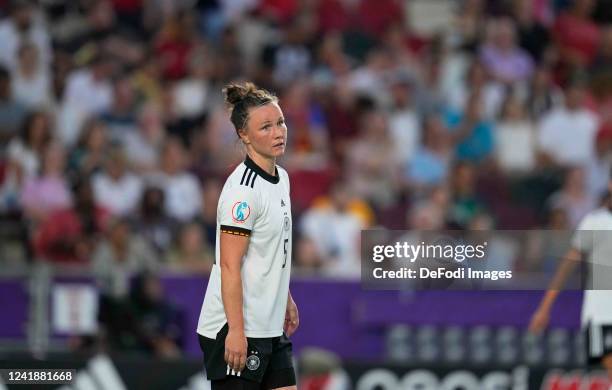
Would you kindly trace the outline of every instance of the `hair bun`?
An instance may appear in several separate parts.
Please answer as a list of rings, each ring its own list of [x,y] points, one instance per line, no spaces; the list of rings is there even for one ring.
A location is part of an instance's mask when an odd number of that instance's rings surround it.
[[[235,106],[248,96],[256,92],[257,88],[252,82],[247,82],[242,84],[232,83],[226,86],[223,90],[225,97],[226,103],[232,106]]]

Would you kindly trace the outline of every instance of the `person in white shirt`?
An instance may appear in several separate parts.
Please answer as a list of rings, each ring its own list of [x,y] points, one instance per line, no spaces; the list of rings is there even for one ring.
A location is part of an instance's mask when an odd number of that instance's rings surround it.
[[[252,389],[268,389],[297,390],[295,373],[292,361],[292,345],[289,338],[299,325],[298,309],[289,292],[292,247],[291,236],[292,227],[289,178],[287,172],[276,164],[276,159],[284,154],[288,131],[276,97],[250,83],[228,85],[224,90],[227,103],[232,107],[231,120],[247,152],[246,160],[237,166],[225,182],[217,209],[217,227],[216,254],[198,324],[197,331],[203,352],[207,375],[211,382],[211,390]]]
[[[565,105],[554,109],[544,117],[540,123],[537,136],[539,149],[544,159],[560,166],[584,166],[592,159],[595,153],[594,148],[594,142],[598,128],[598,120],[595,114],[583,107],[584,87],[580,84],[575,82],[568,86],[565,92]]]
[[[303,214],[301,226],[303,240],[314,246],[314,251],[322,264],[324,273],[330,276],[339,277],[358,278],[361,270],[359,260],[359,243],[361,231],[365,226],[357,216],[349,212],[348,207],[350,200],[350,191],[345,183],[337,182],[330,191],[330,206],[311,208]]]
[[[105,166],[104,172],[95,174],[92,179],[92,185],[96,202],[110,211],[113,215],[124,216],[135,210],[141,198],[143,190],[143,184],[140,178],[126,170],[126,158],[121,150],[114,150],[109,153]]]
[[[182,222],[188,222],[197,216],[201,208],[201,191],[198,179],[192,174],[185,169],[186,162],[184,157],[185,153],[184,148],[180,140],[175,138],[169,138],[164,145],[162,153],[162,159],[159,171],[150,175],[148,179],[149,183],[163,189],[165,193],[165,208],[168,215],[177,219]]]
[[[12,74],[12,88],[13,98],[30,108],[49,108],[53,102],[51,90],[51,80],[47,71],[40,60],[40,55],[38,49],[34,44],[28,43],[23,43],[18,50],[18,67]]]
[[[111,107],[113,96],[112,85],[110,78],[114,66],[108,60],[99,56],[93,59],[89,67],[73,71],[67,78],[62,104],[58,113],[57,121],[58,135],[64,145],[72,145],[79,137],[79,132],[84,122],[92,115],[97,115],[106,111]]]
[[[42,23],[41,19],[38,14],[37,16],[35,2],[31,0],[18,0],[11,2],[10,12],[10,17],[3,20],[0,24],[0,64],[13,71],[18,67],[17,61],[18,57],[17,54],[20,46],[25,42],[30,42],[36,46],[40,54],[42,65],[48,70],[52,59],[51,40],[49,35]]]
[[[608,372],[608,376],[612,381],[612,288],[612,274],[610,270],[612,266],[612,204],[609,199],[604,207],[594,210],[583,218],[579,225],[572,241],[571,248],[565,255],[557,270],[555,275],[538,308],[532,317],[529,328],[532,332],[540,333],[549,323],[551,309],[559,293],[568,278],[581,260],[588,258],[590,268],[584,293],[581,320],[582,326],[587,329],[587,355],[591,364],[601,363]],[[612,192],[612,171],[607,189]]]
[[[515,96],[511,95],[506,98],[506,100],[502,106],[500,118],[495,135],[496,139],[496,149],[495,153],[497,162],[502,170],[506,173],[514,175],[526,174],[534,169],[536,161],[536,142],[535,129],[531,120],[529,120],[524,104]]]

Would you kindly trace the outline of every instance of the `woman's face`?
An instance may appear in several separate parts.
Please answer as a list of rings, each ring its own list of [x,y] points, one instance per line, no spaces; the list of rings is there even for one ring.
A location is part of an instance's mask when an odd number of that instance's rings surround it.
[[[30,145],[36,147],[42,145],[46,138],[48,133],[48,124],[47,119],[43,114],[38,115],[33,119],[29,129],[29,141]]]
[[[106,144],[106,134],[105,129],[103,125],[97,124],[91,130],[88,137],[87,143],[87,147],[91,150],[99,150],[103,149]]]
[[[258,154],[266,158],[275,158],[283,155],[285,151],[287,133],[287,129],[282,111],[276,101],[263,106],[249,109],[249,114],[246,127],[239,132],[246,145]]]

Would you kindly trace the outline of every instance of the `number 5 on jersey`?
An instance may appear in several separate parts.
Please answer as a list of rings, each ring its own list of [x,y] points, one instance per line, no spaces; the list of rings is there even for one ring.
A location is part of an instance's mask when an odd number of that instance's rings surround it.
[[[284,238],[284,245],[283,243],[284,249],[284,261],[282,267],[283,268],[285,268],[287,261],[287,256],[288,252],[287,247],[289,240],[287,237],[285,240]]]

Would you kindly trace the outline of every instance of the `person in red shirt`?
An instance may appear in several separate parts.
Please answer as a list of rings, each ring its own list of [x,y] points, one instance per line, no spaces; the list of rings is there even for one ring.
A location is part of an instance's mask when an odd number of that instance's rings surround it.
[[[161,60],[163,76],[167,79],[172,80],[177,80],[186,76],[188,68],[190,56],[193,47],[193,43],[190,37],[188,17],[185,15],[172,17],[167,20],[160,30],[156,38],[154,46],[154,52]]]
[[[572,67],[576,66],[581,67],[587,66],[592,63],[597,53],[600,39],[600,27],[590,18],[595,4],[594,0],[576,0],[572,8],[562,13],[556,21],[553,30],[554,37],[559,48],[561,57],[561,61],[564,65]]]
[[[358,9],[358,14],[357,18],[359,23],[358,25],[367,33],[377,37],[381,36],[388,26],[394,23],[403,23],[404,19],[404,11],[399,1],[395,0],[361,0]]]
[[[99,207],[94,203],[93,192],[88,180],[81,180],[74,185],[75,202],[73,207],[56,211],[35,231],[32,242],[33,247],[36,258],[54,263],[71,264],[84,264],[88,261],[97,237],[103,232],[110,218],[110,213],[103,208]]]

